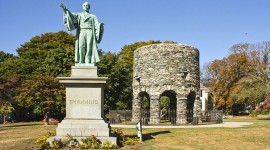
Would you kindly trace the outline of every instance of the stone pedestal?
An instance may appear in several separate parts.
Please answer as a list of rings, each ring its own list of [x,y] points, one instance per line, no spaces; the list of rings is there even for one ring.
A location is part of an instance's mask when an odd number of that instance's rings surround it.
[[[58,124],[56,131],[56,136],[49,139],[49,141],[58,140],[67,137],[67,135],[71,135],[75,139],[80,139],[88,137],[94,135],[103,142],[105,141],[109,141],[114,144],[116,144],[116,137],[111,136],[110,126],[104,119],[104,90],[108,77],[97,77],[97,67],[93,66],[72,66],[72,73],[71,77],[58,77],[60,83],[64,84],[66,88],[66,117],[62,122]]]

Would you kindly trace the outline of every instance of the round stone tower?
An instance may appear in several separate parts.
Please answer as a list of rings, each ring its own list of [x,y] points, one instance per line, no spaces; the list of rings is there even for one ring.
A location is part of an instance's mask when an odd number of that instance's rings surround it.
[[[175,110],[175,124],[184,124],[191,121],[192,117],[198,115],[201,109],[200,93],[199,84],[200,86],[199,69],[199,51],[195,48],[187,45],[179,44],[164,44],[155,44],[142,47],[138,49],[134,52],[133,89],[133,107],[132,120],[135,122],[142,118],[143,114],[142,113],[145,108],[149,110],[148,118],[151,124],[155,124],[159,123],[161,118],[160,101],[160,96],[166,96],[170,98],[170,108]],[[145,96],[149,101],[148,107],[143,107]]]

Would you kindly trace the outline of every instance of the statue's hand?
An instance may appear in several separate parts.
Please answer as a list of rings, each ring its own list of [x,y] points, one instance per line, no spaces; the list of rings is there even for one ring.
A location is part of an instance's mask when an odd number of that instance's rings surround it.
[[[65,11],[67,9],[65,5],[62,3],[61,2],[60,7]]]

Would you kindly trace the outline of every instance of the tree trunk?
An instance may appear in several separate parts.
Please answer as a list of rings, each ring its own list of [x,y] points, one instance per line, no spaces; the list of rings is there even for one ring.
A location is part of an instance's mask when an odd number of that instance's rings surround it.
[[[166,114],[168,111],[167,109],[163,108],[161,111],[161,115],[160,119],[164,119],[163,118]]]
[[[4,124],[6,124],[6,116],[4,116]]]
[[[46,112],[45,115],[45,120],[44,124],[47,125],[49,125],[49,114],[48,116],[49,112]]]

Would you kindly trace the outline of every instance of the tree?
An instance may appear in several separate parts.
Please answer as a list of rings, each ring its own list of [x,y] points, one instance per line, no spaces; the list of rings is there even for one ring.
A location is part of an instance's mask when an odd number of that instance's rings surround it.
[[[66,47],[68,48],[59,48],[52,50],[49,52],[48,52],[47,56],[44,61],[40,64],[39,68],[37,71],[44,74],[47,74],[54,77],[61,76],[70,76],[71,70],[71,66],[74,66],[74,48]]]
[[[16,72],[21,75],[24,75],[25,79],[30,79],[34,76],[31,76],[35,74],[43,73],[54,76],[68,74],[73,63],[75,51],[71,51],[74,49],[75,37],[74,35],[61,31],[53,33],[52,32],[33,37],[29,42],[26,42],[19,48],[17,50],[19,57],[18,63],[13,62],[20,65],[20,72]]]
[[[258,104],[256,111],[260,113],[261,114],[267,114],[267,116],[270,112],[270,93],[268,93],[265,97],[264,101],[262,103]]]
[[[233,107],[245,103],[253,107],[254,107],[255,103],[262,101],[262,98],[267,90],[265,90],[268,80],[268,71],[267,73],[269,62],[269,50],[270,52],[269,42],[265,42],[258,44],[250,44],[246,43],[242,44],[237,44],[231,47],[231,51],[232,53],[227,57],[220,60],[215,60],[210,64],[209,68],[209,72],[211,77],[210,86],[210,90],[217,108],[231,111]],[[262,89],[259,91],[253,89],[255,89]]]
[[[34,110],[35,113],[42,114],[47,110],[53,115],[59,114],[60,118],[64,115],[63,106],[63,93],[64,95],[63,87],[59,85],[58,81],[52,79],[58,76],[69,76],[71,67],[74,63],[74,50],[75,36],[62,31],[53,33],[52,32],[33,37],[29,41],[24,43],[17,49],[18,57],[12,55],[7,53],[0,52],[0,101],[10,101],[15,108],[22,106],[25,109]],[[37,103],[30,103],[31,100],[35,101]],[[16,106],[18,102],[21,106]],[[56,111],[57,108],[60,111]]]
[[[6,60],[10,58],[16,57],[12,54],[3,52],[4,51],[0,51],[0,63],[1,63]]]
[[[167,113],[169,108],[170,108],[170,98],[167,96],[161,96],[160,98],[160,102],[161,116],[160,118],[163,118],[166,114]]]
[[[228,101],[233,101],[235,108],[232,109],[236,111],[234,114],[237,114],[239,110],[240,110],[241,110],[241,106],[244,107],[245,107],[249,106],[250,112],[255,109],[256,105],[261,102],[264,98],[267,91],[267,87],[266,83],[261,80],[260,78],[256,77],[248,76],[250,77],[244,77],[242,78],[236,83],[235,84],[228,99],[230,100]],[[240,109],[238,107],[240,106]]]
[[[119,96],[117,92],[120,89],[117,87],[121,86],[119,85],[119,81],[118,74],[114,71],[116,70],[115,65],[117,61],[118,57],[118,55],[114,53],[108,52],[107,53],[100,51],[100,61],[97,65],[98,70],[100,78],[101,77],[108,77],[108,84],[105,90],[105,95],[104,97],[105,101],[104,108],[107,113],[109,110],[110,109],[116,109],[116,103],[118,99],[118,95]]]
[[[20,94],[16,97],[19,104],[21,106],[27,107],[31,109],[37,114],[44,115],[45,119],[50,117],[47,115],[53,116],[61,120],[64,115],[65,111],[65,88],[58,81],[58,80],[53,77],[46,75],[38,75],[32,80],[27,80],[23,81],[23,82],[20,89]],[[59,114],[63,114],[60,117]]]
[[[6,121],[6,116],[12,112],[13,110],[14,112],[14,109],[12,105],[8,102],[3,102],[5,103],[0,104],[0,113],[3,117],[4,115],[4,125]]]

